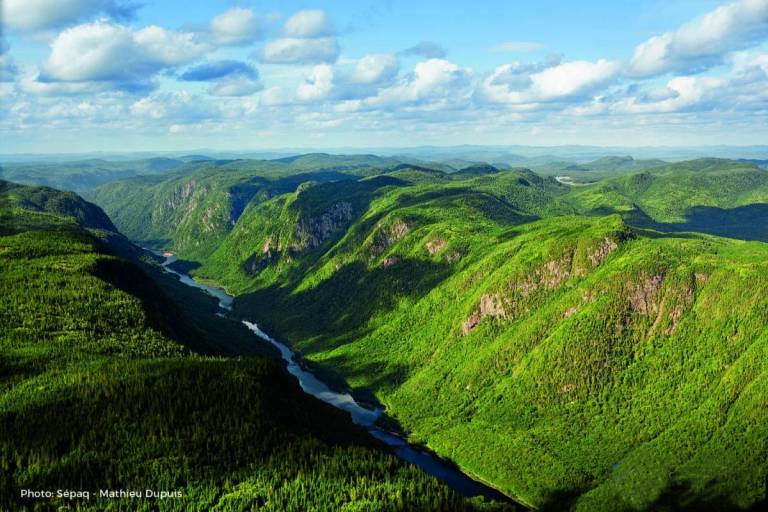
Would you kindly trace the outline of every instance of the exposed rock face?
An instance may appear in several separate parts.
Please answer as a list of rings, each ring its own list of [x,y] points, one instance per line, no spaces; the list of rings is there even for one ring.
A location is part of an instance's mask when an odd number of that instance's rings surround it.
[[[199,186],[196,180],[193,179],[181,185],[175,189],[173,191],[162,204],[161,209],[165,215],[180,208],[184,208],[187,210],[192,210],[197,206],[197,202],[196,198],[203,196],[210,191],[208,186]]]
[[[628,298],[630,311],[655,319],[647,334],[661,333],[668,336],[673,334],[685,312],[695,300],[696,289],[702,282],[702,275],[697,273],[691,276],[689,283],[680,285],[674,284],[664,286],[665,280],[663,275],[659,274],[646,278],[640,282],[629,285],[629,294]],[[707,282],[705,277],[703,282]]]
[[[504,307],[501,299],[498,294],[485,294],[481,297],[478,308],[468,318],[462,325],[462,334],[467,335],[479,324],[482,319],[488,316],[503,318],[507,318],[507,313]]]
[[[425,247],[427,251],[430,255],[434,255],[444,249],[447,245],[445,241],[439,238],[435,239],[426,243]]]
[[[462,258],[462,254],[458,251],[454,251],[447,255],[446,256],[446,261],[449,263],[453,263],[458,261]]]
[[[405,236],[409,230],[408,224],[402,220],[397,220],[396,222],[380,230],[375,234],[373,244],[371,247],[371,252],[375,254],[380,254],[387,250],[391,246]]]
[[[477,326],[484,317],[489,316],[505,319],[516,318],[519,309],[527,310],[524,301],[536,292],[556,289],[573,276],[584,276],[587,272],[573,263],[576,257],[576,248],[572,249],[564,253],[558,258],[545,262],[517,280],[507,284],[509,292],[502,295],[496,294],[486,294],[482,296],[478,307],[462,325],[462,333],[466,335]],[[609,237],[605,237],[595,248],[587,254],[587,258],[593,267],[600,265],[613,252],[618,248],[618,242]],[[637,308],[649,307],[643,302],[642,290],[636,292],[637,296],[633,301]],[[568,318],[578,310],[577,305],[564,312],[564,318]],[[593,301],[595,297],[584,297],[585,302]],[[648,287],[648,293],[653,293],[653,283]]]
[[[325,241],[330,238],[332,234],[348,225],[352,218],[352,205],[348,202],[338,202],[333,205],[326,211],[317,217],[311,217],[307,219],[301,219],[295,224],[294,229],[296,240],[292,247],[296,251],[301,251],[307,249],[314,249],[318,247]]]
[[[270,251],[272,247],[272,236],[268,236],[265,240],[265,241],[262,247],[262,254],[268,254]]]
[[[474,311],[462,325],[462,334],[465,336],[469,334],[479,323],[481,319],[480,313],[478,311]]]
[[[388,268],[397,263],[400,261],[400,258],[396,256],[388,256],[382,263],[382,268]]]
[[[593,267],[600,265],[610,254],[618,248],[618,243],[607,236],[588,257]]]
[[[645,315],[658,314],[660,302],[660,293],[663,281],[663,275],[655,275],[646,279],[641,283],[631,285],[629,299],[631,310]]]
[[[279,258],[279,252],[278,248],[274,247],[272,236],[268,236],[265,240],[261,248],[261,252],[252,255],[243,263],[243,272],[252,276],[256,275]]]
[[[498,294],[484,294],[480,300],[480,311],[481,317],[492,316],[506,318],[507,314],[503,307],[502,302]]]

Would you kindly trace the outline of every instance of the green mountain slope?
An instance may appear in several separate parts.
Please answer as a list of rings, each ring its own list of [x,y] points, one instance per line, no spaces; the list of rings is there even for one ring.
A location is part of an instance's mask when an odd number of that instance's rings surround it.
[[[4,224],[0,240],[0,445],[0,508],[7,510],[71,509],[86,510],[135,510],[139,502],[155,510],[203,509],[208,510],[465,510],[505,508],[461,498],[435,480],[386,452],[363,431],[351,426],[348,416],[303,394],[294,380],[272,361],[258,357],[231,359],[196,355],[179,343],[185,330],[155,302],[164,295],[138,266],[109,254],[101,240],[66,217],[51,212],[16,208],[3,210],[4,221],[14,215],[14,224]],[[30,500],[20,498],[20,489],[94,490],[99,488],[177,492],[181,496],[148,502],[105,498]]]
[[[571,199],[575,208],[583,212],[602,215],[608,212],[620,212],[633,224],[671,231],[697,231],[737,238],[768,241],[768,224],[764,223],[768,215],[768,171],[748,162],[716,159],[703,159],[660,167],[641,173],[605,181],[592,186],[574,189]]]
[[[208,256],[225,237],[249,203],[258,203],[280,194],[294,191],[301,183],[309,181],[324,182],[354,179],[359,175],[396,165],[398,161],[365,155],[344,157],[317,154],[268,161],[244,160],[204,164],[197,172],[180,172],[164,176],[142,177],[108,184],[93,191],[88,197],[107,211],[122,233],[132,239],[169,248],[190,259],[201,259]]]
[[[72,222],[76,223],[86,228],[98,229],[110,231],[117,231],[108,216],[98,207],[85,201],[72,192],[63,192],[47,187],[30,187],[0,180],[0,207],[6,210],[15,209],[49,213],[70,218]],[[15,219],[9,215],[5,219],[10,225]],[[26,216],[20,215],[18,221],[22,221]]]
[[[311,365],[380,400],[402,429],[470,472],[533,505],[565,507],[569,502],[578,510],[634,510],[658,507],[748,506],[765,498],[768,444],[768,358],[768,300],[763,292],[768,280],[768,246],[700,235],[672,235],[632,228],[616,215],[580,217],[561,215],[587,204],[587,197],[529,173],[508,172],[456,181],[430,173],[405,170],[356,182],[299,187],[297,192],[248,206],[230,234],[195,273],[216,280],[239,294],[235,309],[292,343]],[[755,179],[753,168],[723,170],[716,161],[701,179],[731,182]]]

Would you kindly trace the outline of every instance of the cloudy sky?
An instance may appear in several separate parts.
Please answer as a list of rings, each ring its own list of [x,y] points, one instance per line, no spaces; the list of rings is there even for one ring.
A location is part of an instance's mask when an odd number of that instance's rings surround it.
[[[474,144],[574,144],[625,145],[768,144],[768,0],[738,0],[730,3],[704,0],[535,1],[367,0],[306,3],[302,1],[84,0],[2,0],[2,40],[0,44],[0,153],[110,150],[257,149],[293,147],[392,146]]]

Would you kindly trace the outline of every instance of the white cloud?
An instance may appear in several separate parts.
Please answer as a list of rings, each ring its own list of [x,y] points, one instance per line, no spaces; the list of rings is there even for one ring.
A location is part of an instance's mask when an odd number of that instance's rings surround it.
[[[197,40],[193,34],[168,31],[160,27],[150,26],[135,32],[125,26],[101,20],[93,23],[81,25],[65,30],[52,42],[50,55],[41,65],[41,81],[109,81],[113,82],[146,80],[158,71],[189,63],[203,56],[209,48]]]
[[[723,79],[711,77],[682,76],[671,79],[667,84],[665,89],[655,91],[643,96],[633,96],[625,100],[620,101],[611,107],[613,111],[625,113],[665,113],[682,111],[701,104],[706,101],[714,99],[713,94],[724,87],[727,83]]]
[[[457,64],[441,59],[430,59],[416,64],[413,71],[402,77],[394,85],[379,90],[376,95],[362,100],[351,100],[344,102],[337,106],[337,111],[344,112],[376,108],[392,109],[402,106],[418,107],[425,110],[440,108],[451,108],[457,105],[466,103],[471,91],[471,70],[462,67]]]
[[[768,34],[768,0],[740,0],[715,9],[703,16],[683,25],[675,31],[655,36],[636,47],[630,63],[630,71],[636,76],[650,76],[667,72],[694,72],[722,62],[724,54],[754,45]]]
[[[354,69],[349,78],[349,82],[357,84],[374,84],[391,81],[397,75],[399,68],[399,64],[397,59],[394,55],[388,54],[369,54],[358,60]]]
[[[263,62],[281,64],[303,64],[326,63],[334,62],[338,58],[339,52],[339,47],[335,37],[324,37],[312,39],[292,38],[283,38],[268,42],[258,56]]]
[[[291,16],[286,22],[283,28],[283,32],[286,37],[293,38],[302,38],[302,39],[323,37],[331,35],[333,32],[330,21],[324,11],[320,10],[302,10]]]
[[[530,52],[542,49],[546,47],[544,44],[534,42],[514,41],[501,43],[491,48],[491,51],[498,52],[509,52],[513,53]]]
[[[140,99],[131,104],[129,110],[134,116],[152,120],[169,120],[173,122],[182,124],[193,123],[220,117],[220,113],[212,103],[197,95],[193,95],[186,91],[179,91],[171,93],[158,93]]]
[[[482,98],[494,103],[526,104],[556,101],[574,98],[580,98],[605,84],[616,76],[620,68],[617,63],[601,59],[596,62],[576,61],[540,66],[523,65],[519,63],[506,64],[498,67],[484,80],[479,89],[479,93]]]
[[[340,51],[338,43],[325,12],[320,10],[306,10],[298,12],[289,18],[284,25],[282,30],[284,37],[276,39],[265,44],[261,51],[253,55],[264,63],[284,64],[319,64],[336,62]]]
[[[298,86],[296,93],[296,97],[299,101],[306,102],[310,102],[322,100],[328,97],[333,87],[333,69],[328,65],[318,65],[313,68],[312,72],[303,83]]]
[[[215,82],[208,88],[208,94],[215,96],[248,96],[260,91],[263,87],[260,81],[240,76],[235,76],[230,78],[226,78]]]
[[[115,0],[3,0],[0,4],[2,15],[3,24],[12,29],[24,31],[38,31],[56,28],[88,19],[101,14],[120,19],[131,17],[135,8],[132,4]]]
[[[96,94],[110,90],[110,84],[101,82],[40,82],[35,75],[22,77],[19,81],[19,89],[25,93],[37,96],[49,96],[53,97],[60,96],[68,96],[90,94]]]
[[[210,27],[210,33],[211,41],[215,44],[229,46],[241,46],[248,45],[263,37],[263,29],[253,10],[239,7],[234,7],[213,18]]]

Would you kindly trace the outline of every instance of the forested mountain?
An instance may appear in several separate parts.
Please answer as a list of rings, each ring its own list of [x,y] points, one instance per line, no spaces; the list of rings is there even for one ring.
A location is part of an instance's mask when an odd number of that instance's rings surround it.
[[[197,263],[195,275],[220,283],[238,296],[235,313],[254,318],[293,345],[319,373],[384,404],[397,427],[508,494],[536,506],[572,506],[578,510],[636,510],[663,507],[749,507],[765,497],[768,444],[768,366],[768,306],[763,291],[768,283],[768,245],[737,240],[765,240],[768,172],[748,162],[708,159],[670,164],[614,158],[595,163],[595,185],[574,187],[526,170],[476,165],[454,174],[410,164],[322,179],[302,175],[244,205],[226,227],[211,230],[217,240],[202,251],[188,247],[185,235],[171,234],[164,243]],[[110,212],[136,212],[111,184],[94,195]],[[219,189],[213,184],[205,196],[219,206]],[[193,208],[185,210],[197,223],[206,216]],[[221,189],[231,191],[248,170]],[[713,233],[732,237],[720,238],[683,231]]]
[[[205,509],[230,510],[500,510],[509,506],[466,499],[390,453],[363,430],[352,426],[347,415],[303,394],[294,380],[275,361],[262,357],[231,358],[202,356],[200,352],[223,352],[216,339],[224,328],[191,324],[171,299],[148,266],[115,257],[100,230],[85,228],[104,213],[71,194],[4,184],[0,241],[0,435],[0,507],[4,510],[76,509],[81,510],[136,510],[136,500],[112,500],[92,494],[90,499],[67,496],[32,501],[21,498],[19,489],[79,491],[98,489],[175,492],[176,498],[141,501],[154,510]],[[199,304],[202,300],[188,297],[183,302]]]
[[[236,296],[234,317],[253,319],[301,353],[302,361],[325,380],[386,408],[385,426],[404,433],[515,499],[541,509],[610,510],[741,509],[765,504],[768,469],[768,297],[768,247],[766,241],[768,172],[752,162],[712,159],[673,163],[614,158],[593,163],[592,184],[577,186],[522,168],[474,163],[460,171],[369,156],[340,157],[318,154],[267,161],[206,162],[197,169],[109,183],[90,195],[133,240],[176,252],[195,277],[220,284]],[[237,353],[236,341],[226,347]]]

